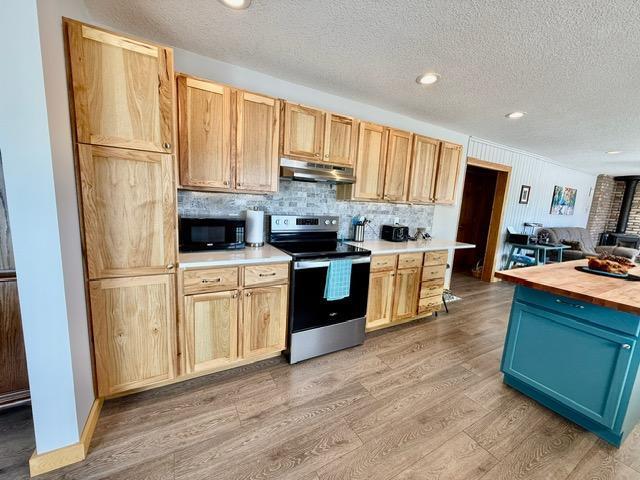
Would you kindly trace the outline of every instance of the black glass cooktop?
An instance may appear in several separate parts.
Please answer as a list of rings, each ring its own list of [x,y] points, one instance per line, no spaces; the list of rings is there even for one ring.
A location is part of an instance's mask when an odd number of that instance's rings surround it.
[[[285,242],[270,242],[273,246],[296,258],[315,258],[330,257],[365,256],[370,255],[370,251],[365,249],[344,243],[335,241],[289,241]]]

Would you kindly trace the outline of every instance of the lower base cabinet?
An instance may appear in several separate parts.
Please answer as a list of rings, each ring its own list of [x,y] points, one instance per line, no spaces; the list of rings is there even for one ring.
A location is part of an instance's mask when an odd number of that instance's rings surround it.
[[[151,385],[174,378],[176,374],[175,286],[175,274],[163,274],[135,277],[118,278],[90,281],[90,292],[97,381],[99,397],[108,396]]]
[[[243,356],[246,358],[263,355],[284,350],[286,346],[286,330],[288,295],[288,287],[284,285],[249,289],[244,291],[243,306]]]
[[[18,296],[18,291],[16,278],[0,278],[0,405],[6,405],[25,400],[29,398],[29,387],[25,352]]]
[[[394,296],[392,321],[399,321],[417,316],[419,294],[421,279],[421,267],[413,267],[415,268],[397,269],[395,277]]]
[[[378,328],[391,323],[395,273],[394,271],[382,271],[380,272],[373,272],[370,274],[366,324],[367,328]]]

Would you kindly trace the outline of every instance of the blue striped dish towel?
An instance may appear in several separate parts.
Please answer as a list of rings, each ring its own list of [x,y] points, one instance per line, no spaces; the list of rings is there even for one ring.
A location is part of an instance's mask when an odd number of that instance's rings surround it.
[[[350,294],[350,287],[352,264],[352,259],[342,259],[330,261],[327,273],[324,297],[327,301],[333,301],[342,299],[348,297]]]

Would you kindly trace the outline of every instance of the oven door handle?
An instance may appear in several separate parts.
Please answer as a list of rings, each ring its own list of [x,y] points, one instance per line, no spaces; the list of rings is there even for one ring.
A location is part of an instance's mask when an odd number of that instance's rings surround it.
[[[307,269],[329,267],[330,261],[325,261],[311,260],[309,261],[300,261],[294,262],[294,270],[298,270]],[[359,264],[370,263],[370,256],[365,256],[363,257],[348,257],[336,258],[341,260],[346,259],[352,259],[352,264]]]

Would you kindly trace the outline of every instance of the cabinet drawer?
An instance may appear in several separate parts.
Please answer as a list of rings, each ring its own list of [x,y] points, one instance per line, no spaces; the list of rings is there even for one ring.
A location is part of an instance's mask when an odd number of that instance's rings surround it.
[[[197,270],[185,270],[183,278],[184,294],[189,294],[213,292],[233,289],[238,287],[238,267],[231,267],[229,268],[203,269]]]
[[[286,283],[289,275],[289,265],[285,263],[283,264],[258,265],[248,266],[244,268],[244,286],[250,286],[279,283]]]
[[[418,313],[423,313],[429,311],[434,311],[439,310],[442,303],[442,299],[441,295],[434,295],[423,298],[420,298],[419,303],[418,309]]]
[[[616,422],[620,404],[624,401],[624,392],[630,393],[625,387],[629,378],[635,378],[636,372],[629,369],[635,346],[635,339],[587,324],[567,316],[562,316],[540,308],[515,301],[512,312],[504,352],[502,371],[571,409],[609,428],[613,427]]]
[[[604,327],[638,337],[640,329],[640,316],[634,315],[630,313],[622,312],[573,299],[525,287],[519,286],[516,291],[516,300],[542,307],[546,309],[552,310],[560,314],[573,316]]]
[[[424,261],[423,265],[427,266],[446,265],[448,258],[448,251],[444,250],[445,251],[439,251],[425,252]]]
[[[420,298],[424,298],[432,296],[441,296],[443,292],[444,288],[443,280],[436,280],[423,281],[421,284],[420,294]]]
[[[437,266],[424,267],[422,273],[422,281],[439,280],[444,281],[444,277],[446,269],[446,265],[439,265]]]
[[[371,258],[370,271],[383,271],[394,270],[396,266],[397,255],[380,255],[378,256],[372,256]]]
[[[422,261],[423,253],[409,253],[407,254],[400,254],[398,257],[398,269],[402,268],[406,268],[419,267],[422,265]]]

